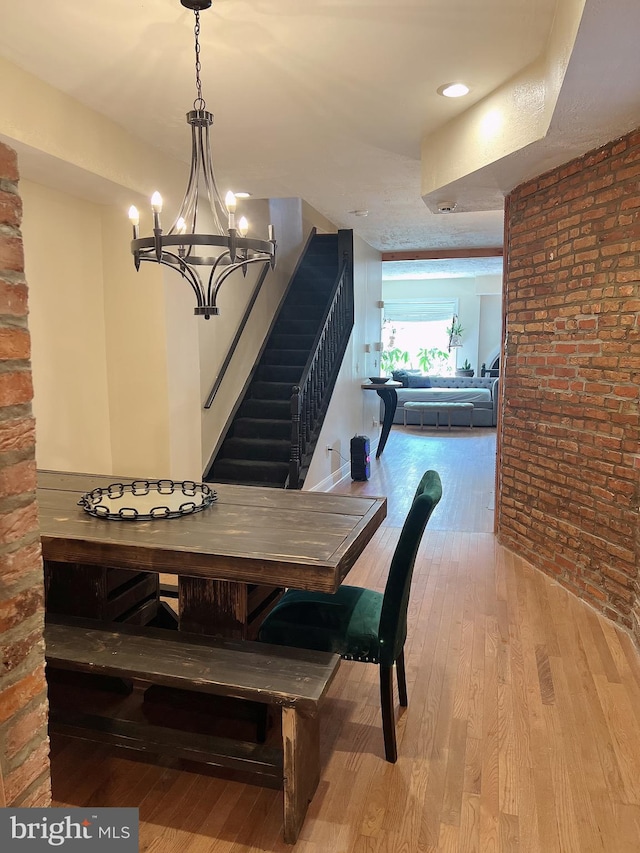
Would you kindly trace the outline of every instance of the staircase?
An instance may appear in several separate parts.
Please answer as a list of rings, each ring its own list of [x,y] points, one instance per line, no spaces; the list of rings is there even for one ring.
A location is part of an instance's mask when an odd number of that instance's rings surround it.
[[[311,239],[301,262],[292,280],[243,399],[232,420],[217,454],[204,479],[209,482],[225,482],[285,488],[289,476],[292,440],[292,390],[300,381],[313,349],[339,272],[339,234],[319,235],[315,234]]]

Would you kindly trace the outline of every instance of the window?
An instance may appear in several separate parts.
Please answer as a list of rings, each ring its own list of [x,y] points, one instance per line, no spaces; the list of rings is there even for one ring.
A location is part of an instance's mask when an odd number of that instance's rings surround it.
[[[455,351],[448,352],[449,334],[447,330],[451,325],[453,315],[458,311],[457,300],[413,300],[385,300],[382,335],[383,349],[381,363],[382,370],[387,373],[399,369],[411,369],[434,375],[455,375]]]

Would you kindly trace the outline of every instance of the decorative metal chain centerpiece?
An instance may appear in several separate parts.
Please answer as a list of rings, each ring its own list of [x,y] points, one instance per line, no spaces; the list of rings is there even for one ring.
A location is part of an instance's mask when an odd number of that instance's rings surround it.
[[[135,480],[129,483],[115,483],[103,488],[97,488],[83,495],[77,503],[87,512],[95,517],[111,520],[125,520],[140,521],[173,518],[191,514],[205,509],[213,504],[217,499],[217,493],[205,484],[188,481],[175,482],[169,478],[157,480]]]
[[[166,265],[178,271],[192,288],[197,302],[194,313],[206,318],[218,314],[217,297],[222,285],[230,275],[239,270],[246,276],[248,264],[257,264],[274,269],[276,258],[276,244],[273,226],[268,226],[268,241],[247,237],[248,223],[245,217],[241,217],[236,226],[236,195],[229,190],[223,203],[216,181],[212,162],[209,131],[215,117],[207,109],[202,93],[200,49],[200,11],[210,7],[213,0],[180,0],[181,5],[194,11],[195,19],[194,33],[195,51],[196,95],[192,109],[186,115],[187,122],[191,127],[191,163],[188,184],[178,215],[167,233],[163,233],[160,220],[163,202],[159,193],[155,192],[151,199],[153,218],[153,237],[139,237],[139,212],[133,205],[128,212],[133,228],[131,248],[137,270],[144,260]],[[206,194],[209,203],[206,217],[212,233],[198,233],[198,210],[199,196]],[[203,253],[202,247],[214,247],[214,254]],[[226,219],[228,227],[221,225]]]

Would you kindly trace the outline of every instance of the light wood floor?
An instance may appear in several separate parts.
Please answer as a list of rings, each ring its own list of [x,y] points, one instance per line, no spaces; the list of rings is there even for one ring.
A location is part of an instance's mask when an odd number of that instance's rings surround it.
[[[429,466],[441,470],[446,495],[429,525],[419,553],[411,599],[407,663],[409,706],[398,721],[399,757],[396,766],[384,762],[379,715],[377,668],[344,661],[330,692],[323,725],[323,767],[321,781],[295,849],[296,853],[495,853],[637,853],[640,849],[640,660],[628,637],[522,560],[497,545],[492,534],[494,432],[462,430],[439,436],[394,427],[382,460],[374,463],[370,482],[344,485],[340,491],[386,493],[391,504],[388,520],[350,575],[350,582],[382,588],[402,517],[420,474]],[[58,739],[53,747],[52,774],[56,803],[89,806],[140,806],[142,851],[162,853],[244,853],[291,850],[281,840],[281,793],[126,757],[108,749]]]
[[[492,429],[451,428],[451,432],[442,429],[394,426],[380,459],[371,458],[371,476],[367,482],[342,482],[334,491],[352,494],[386,495],[388,500],[387,526],[401,527],[408,511],[416,486],[425,470],[430,468],[439,471],[443,484],[443,497],[428,526],[432,530],[452,530],[462,532],[493,532],[494,526],[496,430]]]

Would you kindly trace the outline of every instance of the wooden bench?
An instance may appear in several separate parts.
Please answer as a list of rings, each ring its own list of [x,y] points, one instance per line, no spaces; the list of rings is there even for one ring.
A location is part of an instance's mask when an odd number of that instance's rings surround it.
[[[404,402],[403,411],[403,425],[407,427],[407,411],[415,411],[419,413],[420,417],[420,428],[423,429],[424,425],[424,413],[430,411],[434,411],[436,419],[435,422],[436,429],[439,428],[439,416],[441,412],[447,412],[448,429],[451,430],[451,411],[468,411],[470,416],[469,427],[473,428],[473,416],[474,404],[470,402],[448,402],[444,401],[438,402],[434,401],[428,402],[412,401]]]
[[[50,727],[53,732],[148,752],[257,774],[263,783],[282,787],[284,792],[284,841],[294,844],[319,781],[319,708],[340,663],[339,655],[249,642],[219,642],[169,631],[153,630],[142,633],[129,629],[115,631],[83,626],[48,623],[45,629],[47,667],[121,678],[137,682],[256,702],[281,709],[282,748],[228,738],[194,733],[135,721],[51,708]]]

